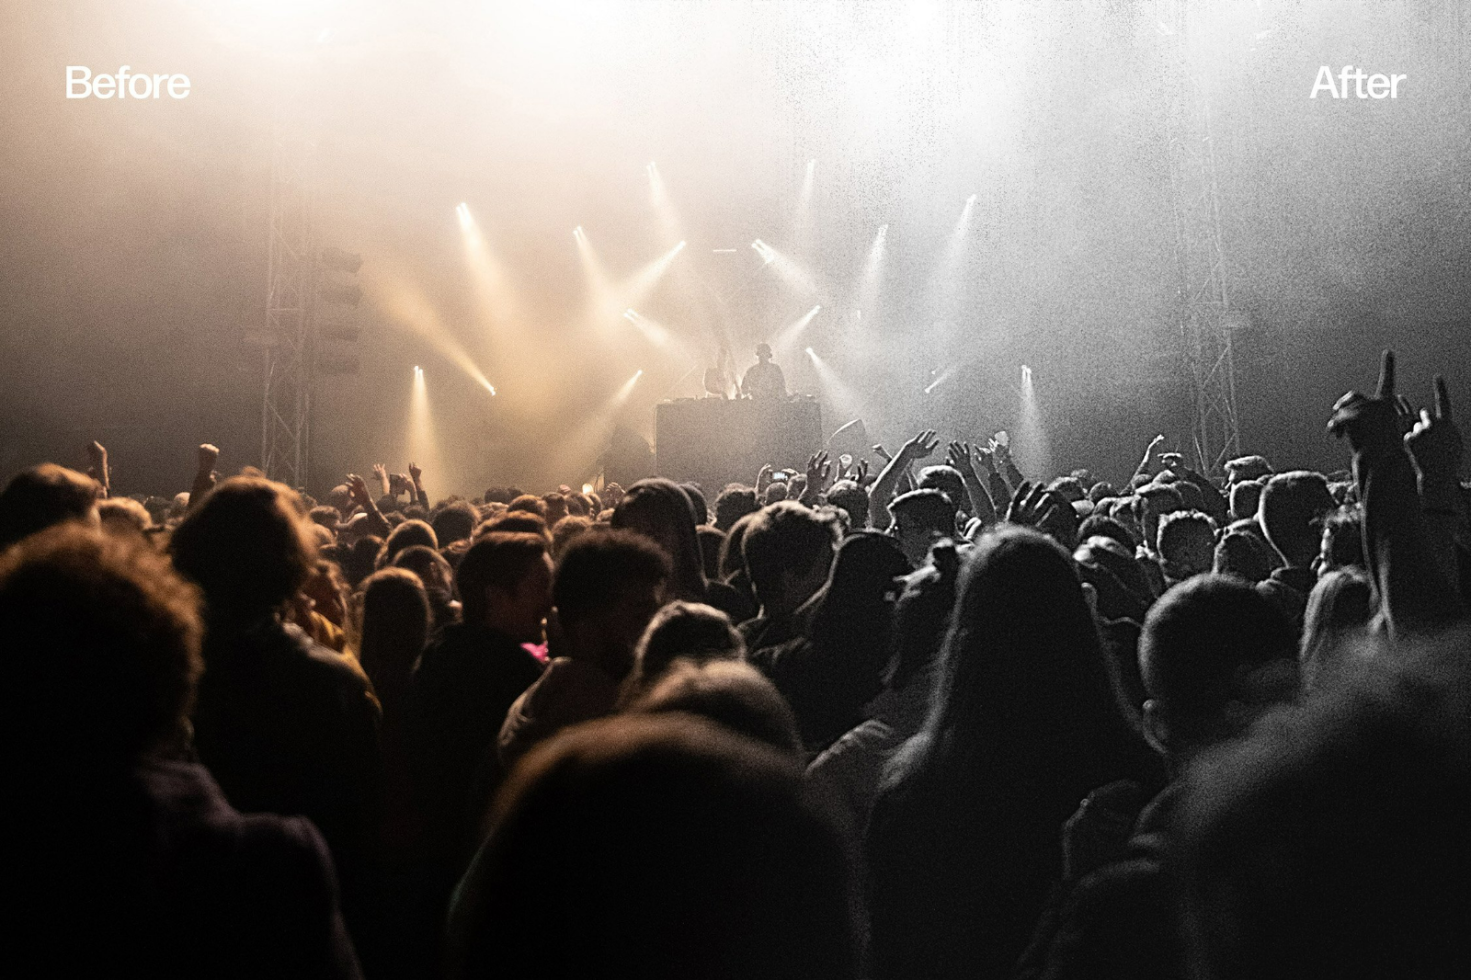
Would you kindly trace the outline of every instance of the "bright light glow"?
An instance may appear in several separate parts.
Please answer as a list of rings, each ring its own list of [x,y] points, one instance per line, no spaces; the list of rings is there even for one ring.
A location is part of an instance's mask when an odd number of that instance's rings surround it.
[[[936,388],[943,383],[949,380],[955,374],[955,368],[951,366],[935,373],[934,379],[924,389],[924,394],[930,394]]]
[[[656,346],[661,347],[666,346],[670,340],[670,333],[668,329],[656,321],[648,318],[629,307],[623,314],[624,318],[634,325],[644,336],[648,340]]]
[[[876,305],[881,284],[888,224],[883,224],[880,228],[867,254],[858,287],[856,307],[857,311],[872,310]]]
[[[806,257],[810,254],[812,229],[811,205],[814,188],[816,159],[810,159],[807,163],[799,194],[793,222],[793,238],[796,254]]]
[[[494,394],[494,388],[424,295],[411,282],[397,280],[391,272],[383,272],[366,281],[365,286],[376,307],[387,315],[390,320],[406,328],[429,344],[435,351],[462,371],[477,384]],[[414,365],[415,378],[423,375],[422,366]]]
[[[669,196],[663,179],[655,163],[651,161],[646,167],[649,179],[651,203],[662,234],[666,239],[678,239],[683,237],[682,222]]]
[[[764,266],[771,268],[784,283],[796,291],[808,295],[817,295],[818,289],[812,276],[807,270],[793,259],[762,240],[758,238],[751,246],[762,258]]]
[[[1013,451],[1019,466],[1024,472],[1042,475],[1052,473],[1052,462],[1049,442],[1043,423],[1032,371],[1027,365],[1021,365],[1021,403],[1016,435],[1013,441]]]
[[[816,305],[800,318],[783,328],[772,345],[774,353],[778,354],[791,346],[822,309],[821,305]]]
[[[840,378],[837,374],[811,347],[806,347],[806,352],[818,379],[821,395],[837,410],[838,416],[854,418],[863,416],[864,412],[863,400],[852,387]]]
[[[430,472],[443,473],[424,372],[416,365],[410,400],[405,448],[407,460],[417,463]]]
[[[594,486],[590,483],[584,483],[582,486],[582,493],[587,494],[592,494],[594,491]]]

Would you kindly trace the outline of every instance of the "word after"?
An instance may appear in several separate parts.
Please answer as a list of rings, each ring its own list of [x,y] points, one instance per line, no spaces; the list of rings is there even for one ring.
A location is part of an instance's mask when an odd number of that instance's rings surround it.
[[[1379,74],[1367,75],[1364,70],[1346,64],[1339,72],[1336,85],[1332,69],[1325,65],[1320,67],[1309,98],[1316,99],[1322,91],[1334,99],[1345,99],[1353,97],[1360,99],[1398,99],[1398,85],[1408,77],[1404,74]],[[1349,93],[1352,82],[1353,94]]]
[[[91,97],[104,100],[113,98],[142,100],[162,98],[166,90],[169,97],[175,99],[186,99],[190,92],[190,80],[186,74],[130,74],[130,66],[124,64],[115,75],[101,74],[94,75],[87,66],[67,66],[66,99],[83,99]]]

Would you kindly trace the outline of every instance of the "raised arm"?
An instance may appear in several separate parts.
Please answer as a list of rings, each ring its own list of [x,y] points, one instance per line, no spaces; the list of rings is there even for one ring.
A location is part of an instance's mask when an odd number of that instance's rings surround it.
[[[1443,377],[1436,375],[1434,385],[1434,411],[1420,410],[1416,423],[1404,439],[1419,472],[1419,495],[1427,533],[1427,543],[1443,576],[1454,585],[1458,585],[1460,576],[1457,541],[1464,528],[1465,513],[1459,478],[1463,447],[1462,437],[1452,418],[1449,394]]]
[[[97,482],[100,488],[100,496],[104,498],[109,497],[111,492],[108,454],[106,448],[98,441],[93,440],[87,448],[90,466],[88,472]]]
[[[354,504],[361,508],[368,517],[367,526],[369,534],[386,537],[391,528],[373,501],[365,480],[356,474],[348,474],[347,485]]]
[[[809,458],[806,468],[806,479],[799,501],[809,507],[816,506],[822,494],[827,488],[832,470],[832,465],[827,451],[820,451]]]
[[[201,444],[197,451],[197,470],[191,487],[188,508],[192,512],[202,501],[215,484],[214,468],[219,456],[219,449],[211,444]]]
[[[413,495],[418,504],[427,509],[429,505],[429,498],[422,484],[422,470],[415,463],[409,462],[409,474],[413,487]]]
[[[1395,364],[1393,352],[1384,352],[1378,387],[1373,398],[1351,391],[1338,400],[1329,423],[1329,432],[1346,437],[1354,454],[1353,467],[1364,509],[1364,548],[1381,615],[1391,633],[1436,626],[1459,618],[1465,613],[1457,590],[1441,571],[1424,518],[1415,469],[1401,433],[1395,397]]]
[[[888,462],[870,490],[870,520],[874,528],[885,531],[891,522],[887,508],[895,496],[895,490],[901,475],[914,460],[928,457],[938,445],[939,441],[933,430],[925,430],[906,442]]]
[[[993,525],[997,519],[996,511],[990,496],[979,477],[974,462],[974,449],[969,443],[959,442],[951,442],[948,447],[947,463],[960,473],[970,501],[972,516],[978,518],[983,526]]]
[[[1149,444],[1143,457],[1132,476],[1146,475],[1153,476],[1158,470],[1160,464],[1161,452],[1165,439],[1163,433],[1154,437]]]

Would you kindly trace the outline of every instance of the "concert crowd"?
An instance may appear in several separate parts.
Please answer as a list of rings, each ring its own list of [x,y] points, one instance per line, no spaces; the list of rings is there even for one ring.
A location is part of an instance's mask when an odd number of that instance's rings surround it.
[[[12,476],[0,497],[0,637],[7,654],[5,728],[13,816],[4,876],[14,974],[55,976],[813,980],[1464,977],[1471,968],[1471,632],[1471,541],[1460,437],[1442,381],[1420,407],[1397,388],[1389,353],[1372,396],[1352,391],[1323,412],[1345,467],[1325,475],[1244,454],[1208,477],[1157,439],[1111,473],[1020,473],[1007,441],[925,431],[869,463],[817,453],[800,472],[763,468],[752,483],[703,488],[654,478],[587,491],[490,487],[478,499],[434,498],[434,472],[352,474],[318,500],[252,470],[221,476],[222,450],[200,445],[194,485],[168,500],[112,487],[106,448],[93,442],[85,471],[43,463]]]

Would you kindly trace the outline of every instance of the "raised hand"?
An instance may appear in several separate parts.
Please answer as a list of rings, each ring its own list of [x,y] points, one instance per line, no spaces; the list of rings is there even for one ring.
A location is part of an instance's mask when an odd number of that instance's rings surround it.
[[[217,447],[211,444],[201,444],[198,448],[198,471],[203,473],[212,471],[218,459],[220,451]]]
[[[882,444],[876,444],[872,447],[872,451],[880,458],[887,462],[891,461],[893,457],[888,452]]]
[[[1074,547],[1078,521],[1077,514],[1068,500],[1056,491],[1049,490],[1040,483],[1023,481],[1010,503],[1006,515],[1006,522],[1029,525],[1047,534],[1069,548]]]
[[[935,430],[924,430],[906,442],[900,451],[908,460],[915,460],[928,458],[938,446],[940,441],[937,436]]]
[[[354,503],[358,506],[367,508],[372,504],[371,497],[366,482],[361,476],[354,474],[348,474],[347,479],[348,489]]]
[[[870,482],[869,470],[870,468],[867,459],[860,459],[854,471],[853,479],[859,486],[866,487]]]
[[[389,479],[389,494],[396,495],[401,492],[410,492],[412,487],[410,477],[404,473],[392,474]]]
[[[383,463],[373,463],[372,470],[376,478],[382,489],[381,491],[383,495],[387,495],[391,493],[391,480]]]
[[[762,466],[757,476],[755,488],[758,495],[763,493],[773,480],[774,474],[774,467],[769,463]]]
[[[946,463],[958,471],[964,479],[978,479],[973,459],[973,450],[969,443],[958,441],[953,441],[948,444],[947,449]]]
[[[1349,391],[1336,402],[1328,424],[1329,431],[1336,436],[1347,437],[1353,451],[1375,459],[1386,457],[1401,449],[1403,436],[1399,420],[1400,410],[1395,395],[1395,359],[1392,351],[1386,350],[1382,356],[1379,379],[1374,397],[1366,396],[1356,391]]]
[[[828,452],[824,450],[812,455],[809,459],[806,466],[806,488],[815,494],[825,489],[832,468]]]
[[[1444,378],[1438,375],[1434,378],[1434,414],[1422,408],[1417,420],[1404,440],[1421,472],[1430,477],[1455,480],[1458,476],[1463,449],[1462,437],[1452,418],[1450,401]]]
[[[419,486],[422,474],[422,469],[412,462],[408,463],[408,470],[409,476],[414,484]]]

